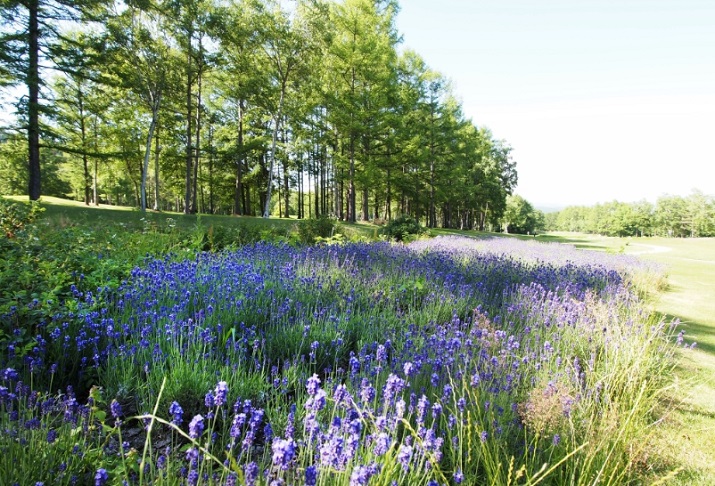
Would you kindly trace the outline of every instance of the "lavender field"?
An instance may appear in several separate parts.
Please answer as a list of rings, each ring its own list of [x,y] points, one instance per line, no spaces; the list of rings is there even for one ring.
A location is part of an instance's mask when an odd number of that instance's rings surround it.
[[[652,315],[645,296],[663,279],[662,269],[633,257],[580,251],[568,246],[498,238],[481,240],[447,236],[405,245],[371,243],[298,247],[260,243],[221,253],[202,253],[186,261],[169,257],[144,262],[118,289],[76,290],[64,310],[37,328],[30,347],[20,319],[11,312],[1,317],[16,327],[2,339],[0,362],[0,484],[212,484],[311,485],[620,484],[636,482],[653,474],[648,439],[660,417],[658,399],[670,383],[676,347],[683,342],[676,322],[665,322]]]

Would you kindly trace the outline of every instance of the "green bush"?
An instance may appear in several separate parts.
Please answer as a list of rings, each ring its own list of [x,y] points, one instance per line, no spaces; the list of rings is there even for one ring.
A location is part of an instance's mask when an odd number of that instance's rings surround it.
[[[321,217],[303,220],[298,223],[298,232],[300,243],[310,244],[315,243],[318,238],[330,238],[334,233],[336,226],[335,220],[327,216],[319,216]]]
[[[388,222],[386,226],[382,229],[381,234],[385,235],[389,238],[396,241],[401,242],[408,240],[413,236],[424,234],[427,230],[413,217],[407,215],[403,215]]]

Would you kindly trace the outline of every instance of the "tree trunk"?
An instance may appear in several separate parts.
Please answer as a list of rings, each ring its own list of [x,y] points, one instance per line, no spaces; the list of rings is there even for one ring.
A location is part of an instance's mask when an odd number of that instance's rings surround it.
[[[275,164],[275,158],[277,146],[277,138],[280,127],[280,120],[282,116],[282,112],[285,90],[286,89],[285,84],[282,84],[277,114],[274,119],[274,127],[272,141],[271,155],[268,173],[268,181],[263,214],[263,218],[268,218],[270,215],[270,207],[272,184],[272,177]]]
[[[193,170],[192,205],[192,213],[198,212],[197,190],[198,188],[198,171],[199,167],[201,146],[200,145],[201,123],[202,87],[202,83],[203,65],[199,65],[197,72],[197,94],[196,117],[196,133],[195,140],[196,140],[194,152],[195,156]],[[201,43],[200,45],[200,56],[203,55]]]
[[[160,208],[160,170],[159,166],[160,144],[159,126],[157,123],[155,138],[155,147],[154,170],[154,202],[153,209],[157,212]]]
[[[93,201],[95,206],[99,206],[98,193],[98,159],[95,155],[94,159],[93,182]],[[97,119],[95,115],[94,120],[93,130],[94,142],[94,150],[96,154],[98,151],[98,142],[97,123]]]
[[[288,157],[284,157],[283,162],[283,190],[284,208],[285,210],[284,215],[285,219],[290,217],[290,209],[289,205],[290,201],[289,180],[289,176]],[[283,142],[286,143],[288,139],[285,129],[283,131]]]
[[[243,191],[242,172],[244,160],[243,147],[243,101],[239,101],[238,106],[239,113],[238,114],[238,158],[237,162],[235,183],[234,204],[234,214],[242,215],[245,214],[245,200],[243,196]]]
[[[369,192],[367,188],[364,188],[362,192],[362,221],[368,221],[369,219]]]
[[[213,180],[214,176],[213,169],[214,161],[213,138],[213,125],[209,124],[209,138],[208,142],[209,154],[209,163],[208,168],[209,172],[208,176],[209,190],[209,213],[214,215],[214,193]]]
[[[85,120],[83,93],[80,86],[77,82],[77,97],[79,113],[80,131],[82,154],[83,170],[84,192],[84,201],[86,205],[90,205],[91,191],[91,183],[92,181],[90,173],[89,162],[87,152],[87,132]]]
[[[146,194],[146,184],[149,165],[151,146],[156,125],[157,112],[155,108],[152,113],[152,117],[147,137],[144,157],[141,176],[141,186],[140,190],[141,204],[141,210],[145,212],[147,207]]]
[[[41,196],[41,182],[39,136],[39,87],[40,83],[39,70],[39,38],[40,34],[38,18],[39,0],[28,0],[27,7],[29,12],[28,33],[28,68],[26,81],[28,89],[28,129],[29,183],[28,192],[30,200],[38,200]]]
[[[391,188],[390,169],[388,166],[387,171],[386,183],[387,185],[386,197],[385,208],[385,220],[391,220],[392,216],[391,209],[392,199]]]
[[[193,163],[192,144],[193,131],[192,122],[193,110],[192,97],[191,52],[191,42],[189,42],[189,51],[187,55],[187,80],[186,103],[187,124],[186,135],[187,136],[186,145],[185,190],[184,211],[185,214],[190,214],[191,210],[192,176],[193,171],[192,168]],[[190,41],[192,36],[190,36]]]

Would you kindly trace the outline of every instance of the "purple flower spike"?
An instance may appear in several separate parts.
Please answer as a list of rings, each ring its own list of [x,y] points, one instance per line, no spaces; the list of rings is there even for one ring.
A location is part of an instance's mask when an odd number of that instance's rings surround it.
[[[277,438],[273,440],[272,449],[273,454],[272,459],[274,465],[279,467],[283,470],[288,470],[295,455],[296,448],[295,443],[292,439],[283,439]]]
[[[206,407],[210,409],[214,407],[216,403],[215,397],[213,391],[212,392],[211,390],[206,393],[205,398],[205,403]]]
[[[306,468],[305,473],[305,486],[315,486],[317,483],[317,479],[318,471],[315,465],[311,465]]]
[[[96,471],[95,478],[95,486],[104,486],[108,480],[109,476],[108,477],[108,473],[105,468],[100,468]]]
[[[453,478],[455,483],[457,484],[461,484],[464,480],[464,476],[461,469],[458,469],[454,474]]]
[[[370,478],[380,470],[373,466],[356,466],[353,470],[350,479],[350,486],[366,486],[368,483]]]
[[[312,374],[314,375],[308,379],[306,383],[306,387],[308,394],[312,396],[315,395],[320,387],[320,380],[316,374]]]
[[[222,406],[227,402],[228,388],[228,384],[224,381],[220,381],[217,385],[214,391],[215,399],[215,404],[218,408]]]
[[[245,484],[248,486],[253,486],[258,478],[260,471],[258,466],[255,462],[251,462],[245,466],[244,471]]]
[[[201,415],[194,416],[189,425],[189,435],[191,439],[196,439],[200,437],[204,430],[204,417]]]
[[[172,416],[172,423],[176,425],[180,425],[183,420],[183,410],[179,403],[175,401],[173,401],[169,408],[169,412]]]
[[[115,399],[111,402],[110,409],[111,413],[114,418],[117,419],[122,415],[122,411],[121,406],[118,401]]]

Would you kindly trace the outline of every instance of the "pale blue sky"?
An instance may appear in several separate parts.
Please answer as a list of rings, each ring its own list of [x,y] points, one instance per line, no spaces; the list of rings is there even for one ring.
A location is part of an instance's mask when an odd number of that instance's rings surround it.
[[[402,0],[397,25],[406,46],[420,53],[430,67],[452,80],[455,94],[462,100],[465,113],[476,125],[489,127],[497,138],[505,139],[512,146],[520,181],[516,191],[539,207],[590,204],[616,199],[627,202],[643,199],[654,201],[665,193],[687,196],[695,187],[708,194],[715,194],[715,0],[442,0]]]

